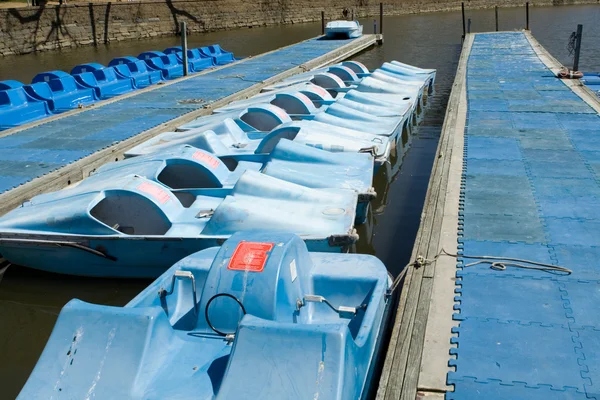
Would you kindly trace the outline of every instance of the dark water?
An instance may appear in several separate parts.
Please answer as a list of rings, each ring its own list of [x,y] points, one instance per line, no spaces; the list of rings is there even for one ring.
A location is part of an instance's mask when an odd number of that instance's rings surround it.
[[[430,172],[461,47],[460,40],[462,29],[460,12],[385,18],[385,44],[355,57],[372,69],[392,59],[438,70],[434,95],[429,98],[423,119],[410,135],[405,135],[396,161],[374,179],[379,196],[373,206],[368,224],[359,228],[360,239],[357,251],[377,255],[394,275],[408,262],[418,227]],[[147,285],[147,281],[85,279],[43,273],[11,266],[0,283],[0,399],[12,399],[17,395],[42,351],[61,307],[73,297],[90,302],[111,305],[123,305]],[[600,32],[596,25],[599,20],[600,6],[572,6],[549,8],[532,8],[530,12],[532,34],[564,64],[571,64],[566,47],[568,37],[578,23],[584,24],[581,70],[600,70]],[[67,69],[79,63],[94,61],[105,63],[118,55],[137,54],[144,50],[161,49],[178,43],[178,38],[161,38],[150,41],[128,42],[99,47],[5,58],[0,59],[0,79],[30,80],[37,72],[53,69]],[[320,23],[215,33],[189,37],[190,46],[197,46],[216,42],[240,56],[253,55],[320,34]],[[525,26],[524,8],[500,10],[500,29],[510,30]],[[494,10],[466,11],[472,22],[472,31],[494,30]],[[372,32],[372,20],[364,20],[365,32]]]

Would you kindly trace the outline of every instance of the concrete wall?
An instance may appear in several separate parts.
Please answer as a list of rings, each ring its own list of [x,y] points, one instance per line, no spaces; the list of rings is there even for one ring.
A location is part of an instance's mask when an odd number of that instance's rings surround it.
[[[342,19],[342,9],[354,9],[357,16],[379,15],[379,1],[367,0],[185,0],[179,1],[167,0],[152,2],[71,3],[67,5],[9,9],[0,9],[0,55],[18,54],[131,39],[138,39],[163,35],[172,35],[178,32],[179,22],[186,21],[190,32],[204,32],[224,29],[319,21],[321,10],[325,11],[326,19]],[[422,12],[455,10],[460,8],[460,1],[442,0],[386,0],[385,5],[385,15],[393,15]],[[500,3],[504,6],[524,5],[524,0],[468,0],[468,8],[492,7]],[[569,4],[597,1],[573,0],[540,0],[529,2],[536,5]]]

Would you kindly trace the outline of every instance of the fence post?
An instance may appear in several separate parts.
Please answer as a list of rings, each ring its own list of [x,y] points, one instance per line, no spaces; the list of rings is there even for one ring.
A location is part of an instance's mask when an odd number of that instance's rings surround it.
[[[526,30],[529,30],[529,2],[526,2]]]
[[[188,49],[187,42],[187,33],[186,22],[181,22],[180,24],[181,38],[182,56],[183,66],[183,70],[184,76],[187,76],[189,72],[188,60],[187,49]]]
[[[573,69],[573,71],[578,71],[579,67],[579,61],[581,45],[582,31],[583,26],[579,23],[577,26],[577,32],[575,50]]]

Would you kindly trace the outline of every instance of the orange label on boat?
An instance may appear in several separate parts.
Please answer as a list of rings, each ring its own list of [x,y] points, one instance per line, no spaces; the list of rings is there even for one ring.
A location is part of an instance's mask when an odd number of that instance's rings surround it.
[[[158,200],[161,204],[165,204],[171,197],[169,193],[158,186],[147,182],[144,182],[137,187],[137,190],[148,194]]]
[[[207,163],[212,169],[216,169],[217,168],[219,164],[219,160],[216,158],[210,155],[199,150],[194,153],[192,157],[197,160]]]
[[[251,242],[241,241],[236,248],[234,252],[227,268],[230,270],[237,270],[253,272],[262,272],[268,258],[269,254],[275,243],[257,242]]]

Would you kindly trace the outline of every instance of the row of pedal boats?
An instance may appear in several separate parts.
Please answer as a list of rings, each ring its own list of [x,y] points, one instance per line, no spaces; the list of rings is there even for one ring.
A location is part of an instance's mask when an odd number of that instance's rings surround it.
[[[300,75],[266,88],[257,96],[234,103],[130,149],[125,160],[103,166],[81,182],[60,191],[37,196],[0,219],[0,253],[12,263],[53,272],[86,276],[158,278],[124,307],[107,307],[73,300],[64,307],[43,353],[19,398],[202,398],[355,399],[367,397],[389,311],[390,278],[384,265],[373,256],[346,253],[358,238],[353,225],[363,223],[371,200],[377,196],[372,187],[374,173],[387,162],[403,131],[409,128],[434,82],[435,72],[392,61],[371,73],[359,62],[346,62]]]

